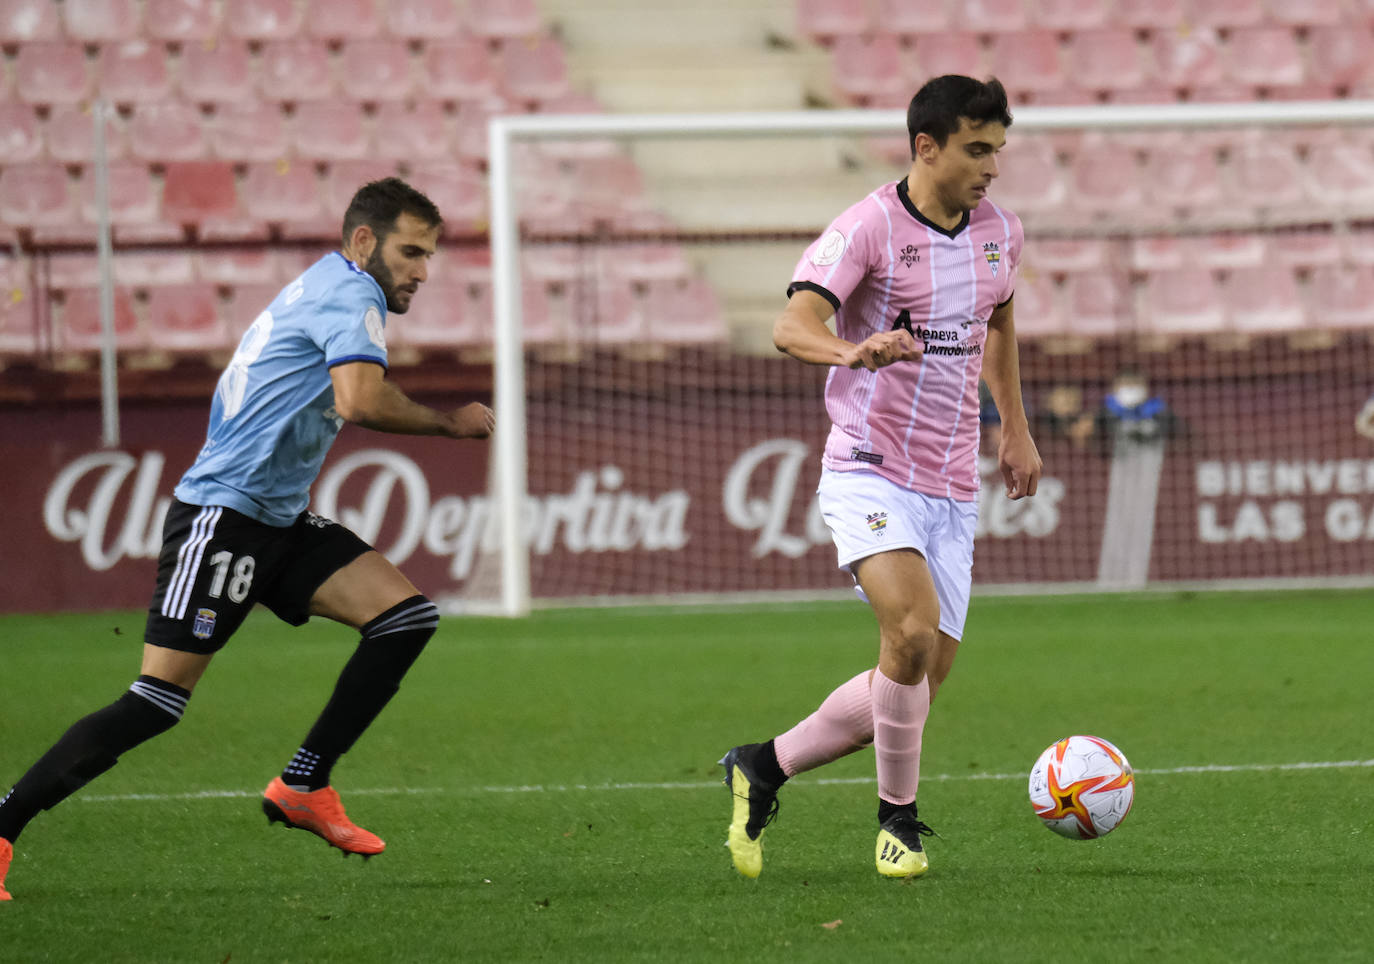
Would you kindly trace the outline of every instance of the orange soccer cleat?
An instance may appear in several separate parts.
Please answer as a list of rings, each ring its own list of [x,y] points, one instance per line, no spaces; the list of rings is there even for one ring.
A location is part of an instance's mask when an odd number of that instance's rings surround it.
[[[310,792],[294,791],[278,777],[273,779],[264,792],[262,807],[270,822],[283,822],[287,827],[309,830],[345,854],[356,853],[366,858],[382,852],[386,844],[374,834],[353,824],[345,813],[337,792],[331,786]]]
[[[4,883],[13,855],[12,843],[6,839],[0,838],[0,901],[12,900],[12,895],[4,888]]]

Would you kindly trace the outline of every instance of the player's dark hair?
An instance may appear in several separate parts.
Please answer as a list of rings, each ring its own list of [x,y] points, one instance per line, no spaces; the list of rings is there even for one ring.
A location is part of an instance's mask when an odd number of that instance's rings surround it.
[[[994,76],[985,82],[966,76],[950,74],[932,78],[921,87],[908,106],[907,119],[912,158],[915,159],[915,142],[918,134],[925,133],[943,148],[949,136],[959,129],[960,118],[966,118],[975,126],[994,120],[1005,127],[1012,124],[1006,89]]]
[[[367,183],[355,193],[344,216],[342,232],[344,246],[348,245],[352,233],[359,225],[367,224],[381,243],[394,228],[397,220],[402,214],[410,214],[434,228],[442,225],[442,218],[437,207],[427,196],[395,176]]]

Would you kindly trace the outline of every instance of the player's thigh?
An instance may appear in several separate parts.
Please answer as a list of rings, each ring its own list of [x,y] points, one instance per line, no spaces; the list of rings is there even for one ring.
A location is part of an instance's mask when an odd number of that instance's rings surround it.
[[[142,675],[153,677],[183,688],[189,692],[193,690],[212,659],[213,654],[187,652],[145,642],[140,671]]]
[[[916,636],[928,637],[936,631],[940,616],[939,598],[925,558],[914,549],[899,549],[877,553],[852,563],[855,578],[874,611],[884,636],[899,640]]]
[[[405,600],[419,594],[418,588],[381,554],[374,550],[365,553],[331,574],[318,588],[310,599],[310,612],[358,628]]]

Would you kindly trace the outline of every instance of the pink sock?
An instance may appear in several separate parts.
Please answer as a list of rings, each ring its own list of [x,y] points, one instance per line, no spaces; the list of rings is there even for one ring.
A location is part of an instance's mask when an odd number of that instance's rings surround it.
[[[826,764],[872,743],[874,713],[871,699],[869,677],[872,670],[865,670],[830,693],[818,709],[787,732],[775,738],[774,745],[779,765],[788,777]]]
[[[930,692],[928,678],[923,677],[917,685],[899,684],[886,677],[880,669],[875,672],[871,689],[874,718],[874,738],[879,796],[884,800],[899,805],[914,802],[918,784],[920,755],[923,729],[930,710]]]

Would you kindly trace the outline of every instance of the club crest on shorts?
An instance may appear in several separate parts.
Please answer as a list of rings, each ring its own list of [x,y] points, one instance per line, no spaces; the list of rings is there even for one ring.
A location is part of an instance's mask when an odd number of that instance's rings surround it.
[[[876,512],[871,513],[866,516],[867,523],[871,531],[876,535],[880,537],[884,535],[887,524],[887,512]]]
[[[210,638],[213,634],[217,616],[216,612],[207,608],[199,608],[193,621],[192,634],[195,638],[204,640]]]

